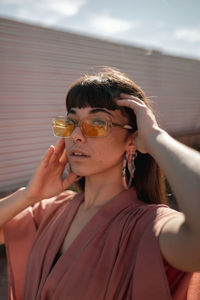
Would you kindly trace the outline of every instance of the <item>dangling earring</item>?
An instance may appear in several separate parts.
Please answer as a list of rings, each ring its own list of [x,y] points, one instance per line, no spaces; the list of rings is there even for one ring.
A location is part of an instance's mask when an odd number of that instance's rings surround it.
[[[135,159],[137,155],[136,151],[134,154],[133,151],[128,151],[130,152],[126,152],[124,156],[122,171],[122,183],[124,188],[128,190],[131,186],[132,180],[134,178],[135,166],[134,159]],[[126,172],[128,168],[129,173],[129,177],[128,186],[127,183],[127,176]]]

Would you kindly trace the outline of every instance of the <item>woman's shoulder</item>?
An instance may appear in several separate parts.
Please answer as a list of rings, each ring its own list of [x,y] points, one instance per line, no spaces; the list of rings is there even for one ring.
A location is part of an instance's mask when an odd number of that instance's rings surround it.
[[[55,214],[57,212],[56,211],[64,209],[66,206],[70,204],[70,203],[74,198],[77,194],[77,193],[71,190],[67,190],[54,197],[47,199],[45,199],[34,205],[32,209],[33,214],[36,224],[40,224],[43,219]]]
[[[70,190],[66,190],[61,193],[53,197],[46,199],[44,199],[38,203],[37,202],[34,206],[34,208],[36,208],[40,206],[44,208],[45,209],[53,205],[56,206],[57,206],[68,203],[78,194],[74,191]]]
[[[140,207],[140,208],[143,212],[144,219],[143,222],[147,222],[145,223],[149,226],[146,226],[147,230],[152,231],[156,237],[159,237],[159,235],[164,225],[171,219],[179,217],[183,213],[172,208],[165,204],[148,204]]]
[[[140,200],[140,205],[138,205],[139,210],[143,211],[146,214],[151,214],[155,216],[156,218],[157,219],[169,216],[177,216],[181,214],[179,211],[171,207],[167,204],[148,204],[141,201]]]
[[[133,204],[133,206],[129,208],[129,212],[128,216],[126,213],[126,215],[128,219],[128,227],[133,227],[134,230],[141,230],[141,233],[146,231],[146,230],[152,233],[153,233],[153,235],[158,237],[162,228],[165,225],[166,221],[167,223],[170,219],[178,217],[183,214],[182,213],[170,207],[166,204],[147,204],[140,200],[137,200],[137,205]]]

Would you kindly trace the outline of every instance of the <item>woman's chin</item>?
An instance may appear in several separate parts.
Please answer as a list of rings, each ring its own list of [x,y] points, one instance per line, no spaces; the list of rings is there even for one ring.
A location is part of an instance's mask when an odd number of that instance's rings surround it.
[[[77,168],[72,168],[74,167],[71,168],[73,173],[74,173],[78,176],[80,177],[84,177],[87,176],[87,172],[83,170],[83,171]]]

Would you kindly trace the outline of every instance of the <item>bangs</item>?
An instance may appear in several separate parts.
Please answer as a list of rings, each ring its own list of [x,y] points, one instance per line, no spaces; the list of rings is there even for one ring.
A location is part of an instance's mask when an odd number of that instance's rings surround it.
[[[82,108],[89,107],[106,108],[110,110],[120,109],[119,108],[113,98],[115,97],[119,97],[119,93],[115,92],[115,94],[109,86],[102,85],[101,83],[97,82],[95,84],[94,80],[93,82],[82,84],[84,83],[78,83],[71,87],[71,88],[68,93],[66,100],[66,106],[67,110],[69,110],[73,107]]]
[[[72,108],[84,108],[88,107],[97,108],[105,108],[109,110],[119,110],[123,116],[127,117],[128,123],[133,127],[133,131],[137,130],[136,117],[132,109],[126,107],[118,106],[116,100],[120,98],[120,93],[130,94],[143,99],[143,95],[140,89],[129,79],[122,74],[116,71],[112,70],[110,71],[97,74],[99,75],[90,76],[86,76],[81,78],[73,84],[69,89],[66,99],[66,107],[68,112]]]

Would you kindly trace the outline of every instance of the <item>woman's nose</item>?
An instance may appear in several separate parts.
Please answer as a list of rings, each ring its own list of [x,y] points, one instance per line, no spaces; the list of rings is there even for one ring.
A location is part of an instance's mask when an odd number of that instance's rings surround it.
[[[80,126],[76,126],[71,135],[72,140],[73,138],[74,143],[79,142],[85,142],[86,138],[83,134],[81,129]]]

